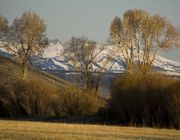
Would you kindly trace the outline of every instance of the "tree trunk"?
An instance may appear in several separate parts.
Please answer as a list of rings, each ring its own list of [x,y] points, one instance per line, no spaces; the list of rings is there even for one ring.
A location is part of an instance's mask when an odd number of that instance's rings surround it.
[[[26,61],[23,65],[22,70],[22,79],[25,80],[27,75],[27,66],[28,66]]]

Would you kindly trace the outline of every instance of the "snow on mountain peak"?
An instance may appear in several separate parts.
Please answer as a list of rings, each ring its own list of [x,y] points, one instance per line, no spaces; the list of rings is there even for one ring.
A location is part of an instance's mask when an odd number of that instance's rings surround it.
[[[44,70],[58,70],[71,71],[73,70],[73,66],[68,60],[67,61],[63,55],[64,47],[63,43],[62,43],[58,40],[54,40],[56,41],[51,41],[49,47],[45,48],[43,53],[42,57],[38,56],[33,56],[33,58],[31,58],[31,63],[35,66],[40,68]],[[104,49],[98,56],[96,60],[98,62],[93,64],[93,69],[95,70],[99,68],[102,68],[108,72],[117,73],[121,73],[125,70],[123,66],[122,55],[123,54],[118,53],[114,50],[114,46],[110,45],[105,45],[97,44],[98,48],[100,47],[104,47]],[[166,74],[179,75],[180,75],[180,62],[177,62],[163,57],[158,55],[156,58],[156,59],[153,64],[153,67],[158,71],[160,71]],[[2,55],[9,56],[6,54],[10,54],[8,52],[2,49],[0,51],[0,55]],[[108,62],[108,64],[104,65],[103,64],[107,59],[111,61]],[[117,54],[112,54],[110,53],[114,51]]]
[[[64,49],[63,50],[63,46],[62,43],[58,42],[56,43],[50,43],[49,47],[48,47],[44,49],[43,58],[51,58],[59,56],[62,54]]]
[[[73,70],[73,65],[65,59],[63,55],[62,55],[64,48],[63,44],[61,42],[57,42],[55,43],[50,43],[50,47],[44,49],[44,53],[42,58],[39,58],[33,61],[33,64],[43,69],[50,70]],[[97,63],[92,65],[94,70],[100,68],[98,67],[102,67],[105,69],[109,72],[117,73],[121,73],[125,70],[123,66],[122,60],[120,56],[118,56],[122,54],[109,55],[112,50],[113,52],[114,46],[110,45],[103,45],[104,49],[98,56],[97,59]],[[175,73],[179,75],[180,75],[180,62],[173,61],[168,59],[161,56],[157,56],[155,61],[153,65],[156,69],[161,71],[165,73]],[[107,58],[111,60],[104,68],[103,66],[103,62],[106,61]],[[99,44],[98,47],[102,47],[103,46]],[[41,59],[41,63],[38,62],[40,62],[39,59]],[[52,61],[47,61],[50,59]]]

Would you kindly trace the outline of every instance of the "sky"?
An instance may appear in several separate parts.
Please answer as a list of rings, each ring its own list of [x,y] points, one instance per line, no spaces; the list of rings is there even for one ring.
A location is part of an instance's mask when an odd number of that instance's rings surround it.
[[[20,17],[25,10],[30,10],[35,12],[43,18],[47,26],[47,36],[51,39],[58,39],[64,42],[68,40],[73,36],[87,36],[89,39],[94,40],[100,43],[106,43],[107,39],[109,35],[109,30],[110,24],[114,17],[117,16],[122,17],[124,12],[131,9],[141,9],[146,11],[152,14],[158,14],[165,17],[171,21],[174,26],[180,27],[180,0],[0,0],[0,15],[6,16],[10,23],[12,22],[15,17]],[[166,57],[180,62],[180,49],[175,48],[167,52],[163,52],[162,55]]]

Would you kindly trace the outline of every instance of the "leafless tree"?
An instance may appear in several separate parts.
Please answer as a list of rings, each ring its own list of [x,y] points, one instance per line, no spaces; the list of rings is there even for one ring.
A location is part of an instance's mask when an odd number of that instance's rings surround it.
[[[93,65],[94,63],[95,65],[97,56],[103,51],[103,47],[97,49],[96,42],[88,40],[87,38],[83,37],[73,37],[66,43],[65,47],[64,54],[67,59],[72,63],[75,69],[75,71],[80,73],[85,84],[86,88],[93,88],[94,85],[93,80],[93,72],[99,73],[100,75],[100,70],[97,70],[93,69]]]
[[[6,39],[5,38],[7,37],[8,29],[8,21],[5,17],[1,16],[0,17],[0,45],[1,43],[0,47],[3,47],[5,45],[5,41]]]
[[[8,38],[8,42],[9,46],[8,49],[15,55],[16,55],[22,64],[22,78],[25,79],[26,77],[27,70],[29,61],[31,56],[35,54],[39,54],[44,50],[42,49],[48,45],[48,42],[45,36],[46,26],[42,18],[35,13],[30,11],[25,11],[21,17],[22,18],[16,18],[13,22],[11,27],[10,28]]]
[[[162,50],[173,47],[174,46],[180,46],[180,34],[179,29],[175,27],[165,18],[158,15],[152,15],[154,16],[149,15],[146,11],[136,9],[134,10],[130,10],[124,13],[123,19],[122,21],[119,17],[115,17],[111,24],[110,31],[110,36],[111,40],[115,45],[118,49],[122,57],[125,62],[125,67],[127,71],[127,73],[132,73],[135,69],[135,71],[139,71],[145,73],[149,71],[158,53]]]

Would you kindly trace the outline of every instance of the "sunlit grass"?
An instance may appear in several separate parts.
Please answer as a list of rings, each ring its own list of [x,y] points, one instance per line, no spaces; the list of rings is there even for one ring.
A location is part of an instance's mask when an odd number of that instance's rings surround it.
[[[158,129],[146,128],[124,127],[113,126],[99,125],[86,125],[74,124],[56,123],[36,122],[18,121],[14,121],[0,120],[0,139],[11,140],[25,140],[32,140],[48,139],[57,140],[62,139],[69,140],[73,139],[74,140],[84,140],[88,139],[99,140],[103,139],[107,140],[126,139],[146,139],[150,140],[159,139],[166,139],[171,140],[180,139],[180,132],[179,130],[169,129]]]

